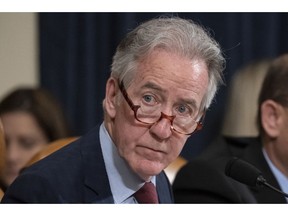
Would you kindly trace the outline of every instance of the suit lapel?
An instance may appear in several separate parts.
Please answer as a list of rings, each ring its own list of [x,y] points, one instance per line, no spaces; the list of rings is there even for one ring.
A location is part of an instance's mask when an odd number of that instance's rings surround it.
[[[269,166],[265,159],[263,154],[262,151],[262,146],[260,142],[260,140],[258,140],[258,142],[250,145],[246,148],[243,155],[243,159],[250,163],[260,170],[262,172],[263,176],[267,181],[268,183],[272,185],[278,189],[280,189],[280,187]],[[286,203],[285,197],[282,195],[264,186],[263,187],[257,188],[254,187],[249,189],[252,191],[259,203]]]
[[[99,133],[99,127],[96,127],[89,133],[81,138],[81,152],[83,159],[84,174],[85,182],[85,186],[84,201],[87,203],[114,203],[112,194],[107,173],[105,169],[105,165],[100,144]],[[167,178],[162,171],[156,178],[157,191],[160,203],[172,203],[173,199],[171,187]],[[167,190],[168,187],[171,190]]]
[[[158,195],[159,201],[159,203],[174,203],[174,199],[172,193],[171,186],[169,182],[167,177],[164,172],[161,172],[156,178],[156,187]],[[170,188],[169,190],[166,188]]]
[[[84,135],[81,145],[81,151],[83,159],[84,174],[85,182],[85,191],[84,196],[85,202],[90,203],[114,203],[113,198],[109,183],[108,177],[106,172],[105,167],[104,161],[100,145],[99,132],[99,126],[98,126],[85,136]]]

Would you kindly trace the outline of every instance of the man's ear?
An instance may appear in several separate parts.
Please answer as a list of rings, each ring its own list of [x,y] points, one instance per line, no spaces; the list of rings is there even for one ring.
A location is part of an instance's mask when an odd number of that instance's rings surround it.
[[[269,137],[274,138],[278,137],[280,132],[281,116],[281,114],[280,105],[278,104],[272,100],[266,100],[268,101],[264,101],[261,106],[261,118],[262,126],[265,131]]]
[[[111,117],[109,118],[114,118],[116,114],[117,104],[117,93],[119,89],[118,86],[117,82],[114,77],[110,77],[107,82],[106,85],[106,93],[104,103],[105,103],[105,107],[107,114]]]

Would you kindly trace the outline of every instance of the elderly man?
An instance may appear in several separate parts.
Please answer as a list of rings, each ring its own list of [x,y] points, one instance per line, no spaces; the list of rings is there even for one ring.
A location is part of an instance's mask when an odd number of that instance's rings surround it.
[[[113,58],[111,73],[106,85],[106,93],[103,105],[105,113],[104,122],[76,141],[63,148],[29,168],[15,181],[7,191],[2,202],[9,203],[173,203],[173,196],[170,184],[163,170],[179,155],[187,139],[191,134],[202,126],[202,119],[213,98],[218,87],[222,82],[222,72],[225,62],[218,44],[206,32],[203,28],[191,21],[174,17],[176,18],[158,18],[145,22],[129,33],[120,43]]]

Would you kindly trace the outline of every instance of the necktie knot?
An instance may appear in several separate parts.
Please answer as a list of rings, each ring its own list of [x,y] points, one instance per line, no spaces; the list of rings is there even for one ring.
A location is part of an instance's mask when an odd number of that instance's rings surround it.
[[[134,195],[138,203],[149,204],[154,204],[159,203],[156,188],[153,183],[149,182],[146,182]]]

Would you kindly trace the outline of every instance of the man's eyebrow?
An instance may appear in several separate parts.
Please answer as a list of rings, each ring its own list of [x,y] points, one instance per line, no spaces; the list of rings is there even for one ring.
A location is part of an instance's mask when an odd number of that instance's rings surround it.
[[[183,103],[188,104],[196,109],[198,108],[197,104],[195,100],[196,99],[180,99],[179,101]]]
[[[165,90],[155,83],[150,81],[146,83],[144,83],[146,84],[141,87],[143,88],[154,89],[155,90],[163,92],[166,92],[166,90]]]

